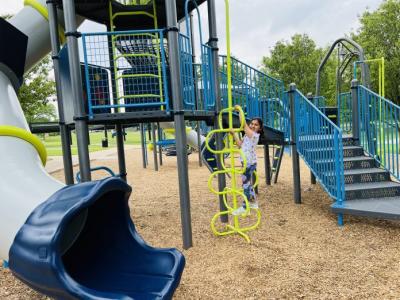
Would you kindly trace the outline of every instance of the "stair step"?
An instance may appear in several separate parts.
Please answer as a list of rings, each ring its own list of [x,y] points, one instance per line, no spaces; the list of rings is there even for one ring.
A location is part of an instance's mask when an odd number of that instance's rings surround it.
[[[372,182],[379,182],[390,181],[390,174],[388,171],[378,168],[369,168],[367,169],[355,169],[345,170],[344,173],[345,180],[345,184],[365,183]]]
[[[344,146],[343,149],[343,156],[346,157],[354,157],[363,156],[364,154],[364,150],[362,147],[358,146]]]
[[[358,146],[344,146],[343,149],[343,156],[346,157],[355,157],[364,155],[364,151],[362,147]],[[307,149],[304,151],[311,153],[321,153],[329,151],[329,152],[333,152],[334,150],[335,149],[331,147],[328,147],[324,148],[319,148]]]
[[[345,186],[346,200],[362,199],[373,198],[396,197],[400,196],[400,184],[395,182],[389,181],[383,182],[375,182],[363,183],[349,184]]]
[[[353,157],[348,157],[344,158],[344,170],[357,169],[363,169],[374,168],[378,166],[378,164],[374,158],[366,156],[355,156]]]
[[[361,199],[349,201],[344,201],[342,205],[339,205],[337,202],[331,205],[332,212],[353,215],[372,217],[378,218],[393,219],[400,219],[400,197],[389,197],[385,198],[379,198]]]
[[[327,134],[323,135],[304,135],[299,137],[300,141],[318,142],[325,141],[330,141],[334,139],[334,135],[332,134]],[[343,134],[342,139],[343,146],[352,146],[354,145],[354,141],[352,137],[352,135],[344,135]]]
[[[342,142],[344,147],[345,146],[352,146],[354,145],[354,141],[352,137],[343,137]]]
[[[354,157],[346,157],[343,159],[344,163],[344,170],[359,169],[377,168],[378,164],[373,158],[366,156],[358,156]],[[330,159],[322,159],[320,160],[316,160],[315,163],[316,164],[322,169],[333,169],[334,167],[334,160]]]

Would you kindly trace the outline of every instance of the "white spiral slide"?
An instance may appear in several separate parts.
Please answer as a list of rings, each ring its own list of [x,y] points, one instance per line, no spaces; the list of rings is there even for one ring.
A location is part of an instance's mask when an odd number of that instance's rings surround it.
[[[37,148],[30,140],[35,138],[29,134],[29,127],[22,111],[16,92],[10,79],[4,72],[0,71],[0,172],[1,176],[0,185],[0,259],[8,260],[9,251],[17,233],[30,214],[38,205],[46,200],[57,191],[61,189],[64,185],[47,174],[43,165],[45,158],[43,154],[39,155]],[[8,21],[28,37],[28,44],[25,67],[26,73],[51,50],[48,20],[43,12],[46,11],[46,0],[41,0],[26,1],[27,6]],[[18,136],[10,132],[26,133]],[[83,19],[78,17],[76,22],[81,23]],[[60,11],[59,21],[63,19]]]
[[[186,133],[187,139],[187,144],[193,148],[200,151],[201,147],[205,141],[205,137],[201,135],[200,138],[200,146],[198,142],[197,132],[194,130],[190,128],[189,130],[189,127]],[[173,122],[162,122],[161,124],[160,122],[160,127],[164,130],[172,130],[172,133],[175,134],[175,127]]]
[[[30,69],[50,51],[50,37],[45,0],[25,0],[27,6],[9,22],[13,27],[1,20],[7,34],[15,35],[15,41],[20,35],[25,50],[27,38],[15,31],[16,27],[28,37],[26,65],[12,66],[13,58],[8,52],[3,58],[4,64],[0,62],[0,260],[8,260],[10,269],[15,277],[38,291],[55,299],[172,299],[172,295],[179,284],[185,264],[185,257],[177,249],[158,249],[147,245],[137,232],[131,217],[128,203],[132,188],[120,178],[114,177],[101,180],[66,186],[49,176],[43,166],[46,160],[45,148],[38,138],[31,134],[18,100],[15,88],[19,76]],[[11,44],[7,51],[13,48],[12,41],[0,41]],[[81,24],[82,18],[77,17],[77,24]]]

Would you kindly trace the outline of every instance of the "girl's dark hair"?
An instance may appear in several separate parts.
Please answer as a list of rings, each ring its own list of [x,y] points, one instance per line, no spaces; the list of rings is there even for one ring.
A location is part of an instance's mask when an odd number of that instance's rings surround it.
[[[263,122],[261,118],[257,117],[253,118],[250,120],[252,121],[256,120],[259,124],[260,126],[260,132],[259,130],[260,135],[263,135],[264,132],[263,127]]]

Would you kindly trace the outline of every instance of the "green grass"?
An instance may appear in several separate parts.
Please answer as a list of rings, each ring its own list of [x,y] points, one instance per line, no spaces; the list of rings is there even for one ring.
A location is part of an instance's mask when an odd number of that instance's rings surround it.
[[[112,138],[111,131],[108,135],[109,148],[102,148],[102,140],[104,137],[104,132],[90,132],[90,141],[89,152],[99,151],[111,148],[116,147],[116,137]],[[46,148],[47,152],[49,156],[58,156],[62,155],[61,139],[60,134],[56,136],[46,136],[44,139],[43,136],[39,136],[43,142]],[[140,132],[136,131],[127,131],[125,145],[140,145]],[[77,154],[77,144],[76,137],[75,133],[72,133],[72,138],[73,140],[71,148],[72,154],[75,155]]]

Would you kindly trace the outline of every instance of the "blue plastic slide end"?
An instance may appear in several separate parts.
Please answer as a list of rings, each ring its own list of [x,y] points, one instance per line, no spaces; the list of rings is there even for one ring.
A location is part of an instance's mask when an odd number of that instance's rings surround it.
[[[119,178],[113,177],[101,181],[84,183],[65,187],[56,193],[34,210],[18,233],[10,250],[9,257],[9,266],[14,275],[37,291],[57,299],[170,299],[178,285],[186,262],[183,256],[177,249],[159,249],[148,246],[137,233],[131,219],[128,204],[131,188]]]

